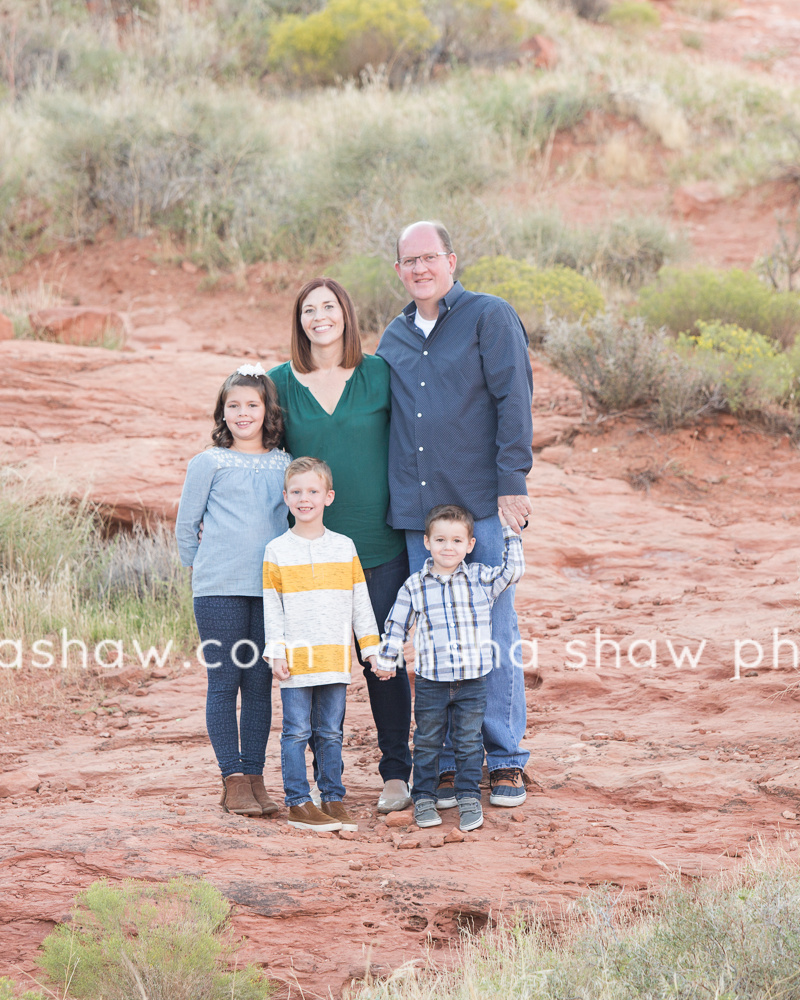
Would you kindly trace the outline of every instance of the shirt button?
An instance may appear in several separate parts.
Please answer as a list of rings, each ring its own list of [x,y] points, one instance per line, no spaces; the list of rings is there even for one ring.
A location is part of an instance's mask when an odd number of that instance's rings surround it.
[[[422,481],[421,484],[423,486],[427,485],[426,484],[426,481]]]
[[[426,349],[424,352],[423,350],[423,355],[426,356],[428,355],[428,351]]]
[[[420,453],[421,452],[425,449],[421,446],[419,448]]]
[[[426,383],[423,381],[419,384],[423,387],[424,387]]]
[[[417,413],[417,417],[420,418],[422,417],[422,414],[421,413]]]

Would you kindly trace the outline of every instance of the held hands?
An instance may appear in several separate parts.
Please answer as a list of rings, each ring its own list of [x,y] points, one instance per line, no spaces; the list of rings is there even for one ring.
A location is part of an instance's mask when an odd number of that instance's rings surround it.
[[[395,671],[390,671],[379,669],[376,663],[376,657],[372,655],[366,658],[370,666],[372,671],[377,678],[382,681],[388,680],[395,676]]]
[[[287,660],[274,658],[271,662],[271,667],[273,675],[280,680],[288,680],[290,677],[290,673]]]
[[[498,515],[502,524],[510,526],[515,533],[519,534],[532,513],[532,505],[528,495],[517,496],[510,495],[498,497]]]

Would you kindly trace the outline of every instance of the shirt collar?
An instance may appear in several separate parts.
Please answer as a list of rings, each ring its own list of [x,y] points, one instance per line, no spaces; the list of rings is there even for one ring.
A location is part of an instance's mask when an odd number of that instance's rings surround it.
[[[465,292],[463,285],[459,281],[455,281],[453,285],[446,295],[439,302],[439,319],[450,310],[450,309]],[[403,314],[411,325],[414,325],[414,320],[417,309],[417,304],[413,299],[403,310]]]
[[[440,575],[433,572],[433,558],[428,556],[421,572],[421,577],[429,576],[434,579],[440,582],[442,581],[442,577]],[[462,561],[454,570],[450,575],[450,579],[457,574],[466,574],[466,564]]]

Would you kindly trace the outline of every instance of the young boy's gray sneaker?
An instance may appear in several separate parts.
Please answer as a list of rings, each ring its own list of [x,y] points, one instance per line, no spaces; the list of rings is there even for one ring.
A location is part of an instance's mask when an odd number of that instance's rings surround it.
[[[478,798],[468,797],[458,800],[459,816],[460,818],[459,827],[462,832],[468,832],[483,826],[483,815],[481,802]]]
[[[442,820],[436,808],[436,803],[431,799],[420,799],[415,803],[414,810],[414,822],[421,828],[426,828],[436,826],[441,824]]]

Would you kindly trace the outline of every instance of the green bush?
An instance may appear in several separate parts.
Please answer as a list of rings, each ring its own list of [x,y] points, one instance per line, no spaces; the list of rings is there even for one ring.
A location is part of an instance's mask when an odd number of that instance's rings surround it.
[[[535,212],[510,219],[507,229],[507,246],[515,253],[535,261],[539,267],[563,265],[595,279],[636,287],[659,271],[665,263],[679,258],[683,250],[681,241],[659,220],[651,216],[623,217],[591,227],[569,227],[555,212]]]
[[[622,325],[608,313],[596,317],[588,322],[552,321],[548,326],[544,342],[545,353],[549,361],[578,385],[584,404],[591,399],[601,412],[621,411],[649,402],[656,398],[666,365],[665,336],[662,331],[651,332],[639,317]]]
[[[661,17],[657,10],[645,0],[620,0],[612,4],[603,17],[603,21],[615,27],[630,30],[646,30],[660,27]]]
[[[395,271],[386,259],[364,255],[356,255],[345,260],[332,270],[333,275],[347,289],[357,306],[359,321],[362,332],[381,332],[402,309],[408,298],[404,293]]]
[[[436,32],[425,14],[420,0],[331,0],[323,9],[306,17],[287,16],[277,24],[271,33],[270,54],[274,66],[290,79],[303,84],[329,84],[341,79],[356,77],[370,65],[375,70],[384,65],[391,71],[404,71],[435,41]]]
[[[529,156],[530,149],[541,150],[553,133],[576,127],[599,103],[597,96],[577,90],[573,85],[539,91],[535,78],[497,76],[486,81],[481,87],[471,89],[466,96],[469,105],[481,119],[504,139],[510,138],[518,143]]]
[[[461,282],[470,290],[496,295],[510,302],[520,316],[530,335],[535,338],[541,338],[549,313],[558,318],[575,321],[594,316],[605,308],[605,303],[601,292],[594,283],[571,269],[559,266],[540,270],[525,262],[502,256],[481,258],[463,271]]]
[[[653,284],[641,288],[637,310],[654,325],[663,325],[676,334],[680,332],[699,333],[699,321],[733,324],[766,336],[786,347],[793,344],[800,325],[800,294],[772,291],[753,274],[736,269],[721,271],[705,268],[683,271],[666,267]]]
[[[792,397],[797,379],[789,358],[764,336],[732,324],[706,323],[699,321],[696,335],[680,334],[677,341],[677,352],[716,387],[726,406],[732,412],[764,410],[768,405],[787,403]]]
[[[5,977],[0,977],[0,1000],[46,1000],[43,993],[36,991],[27,991],[23,994],[18,994],[15,990],[15,985],[11,980]]]
[[[41,964],[52,981],[62,985],[69,996],[94,1000],[139,1000],[143,997],[167,1000],[265,1000],[274,990],[254,965],[233,972],[225,971],[225,964],[235,952],[236,946],[226,923],[231,907],[218,890],[205,881],[180,878],[161,884],[127,881],[118,886],[98,881],[77,897],[70,923],[58,926],[44,941]]]

